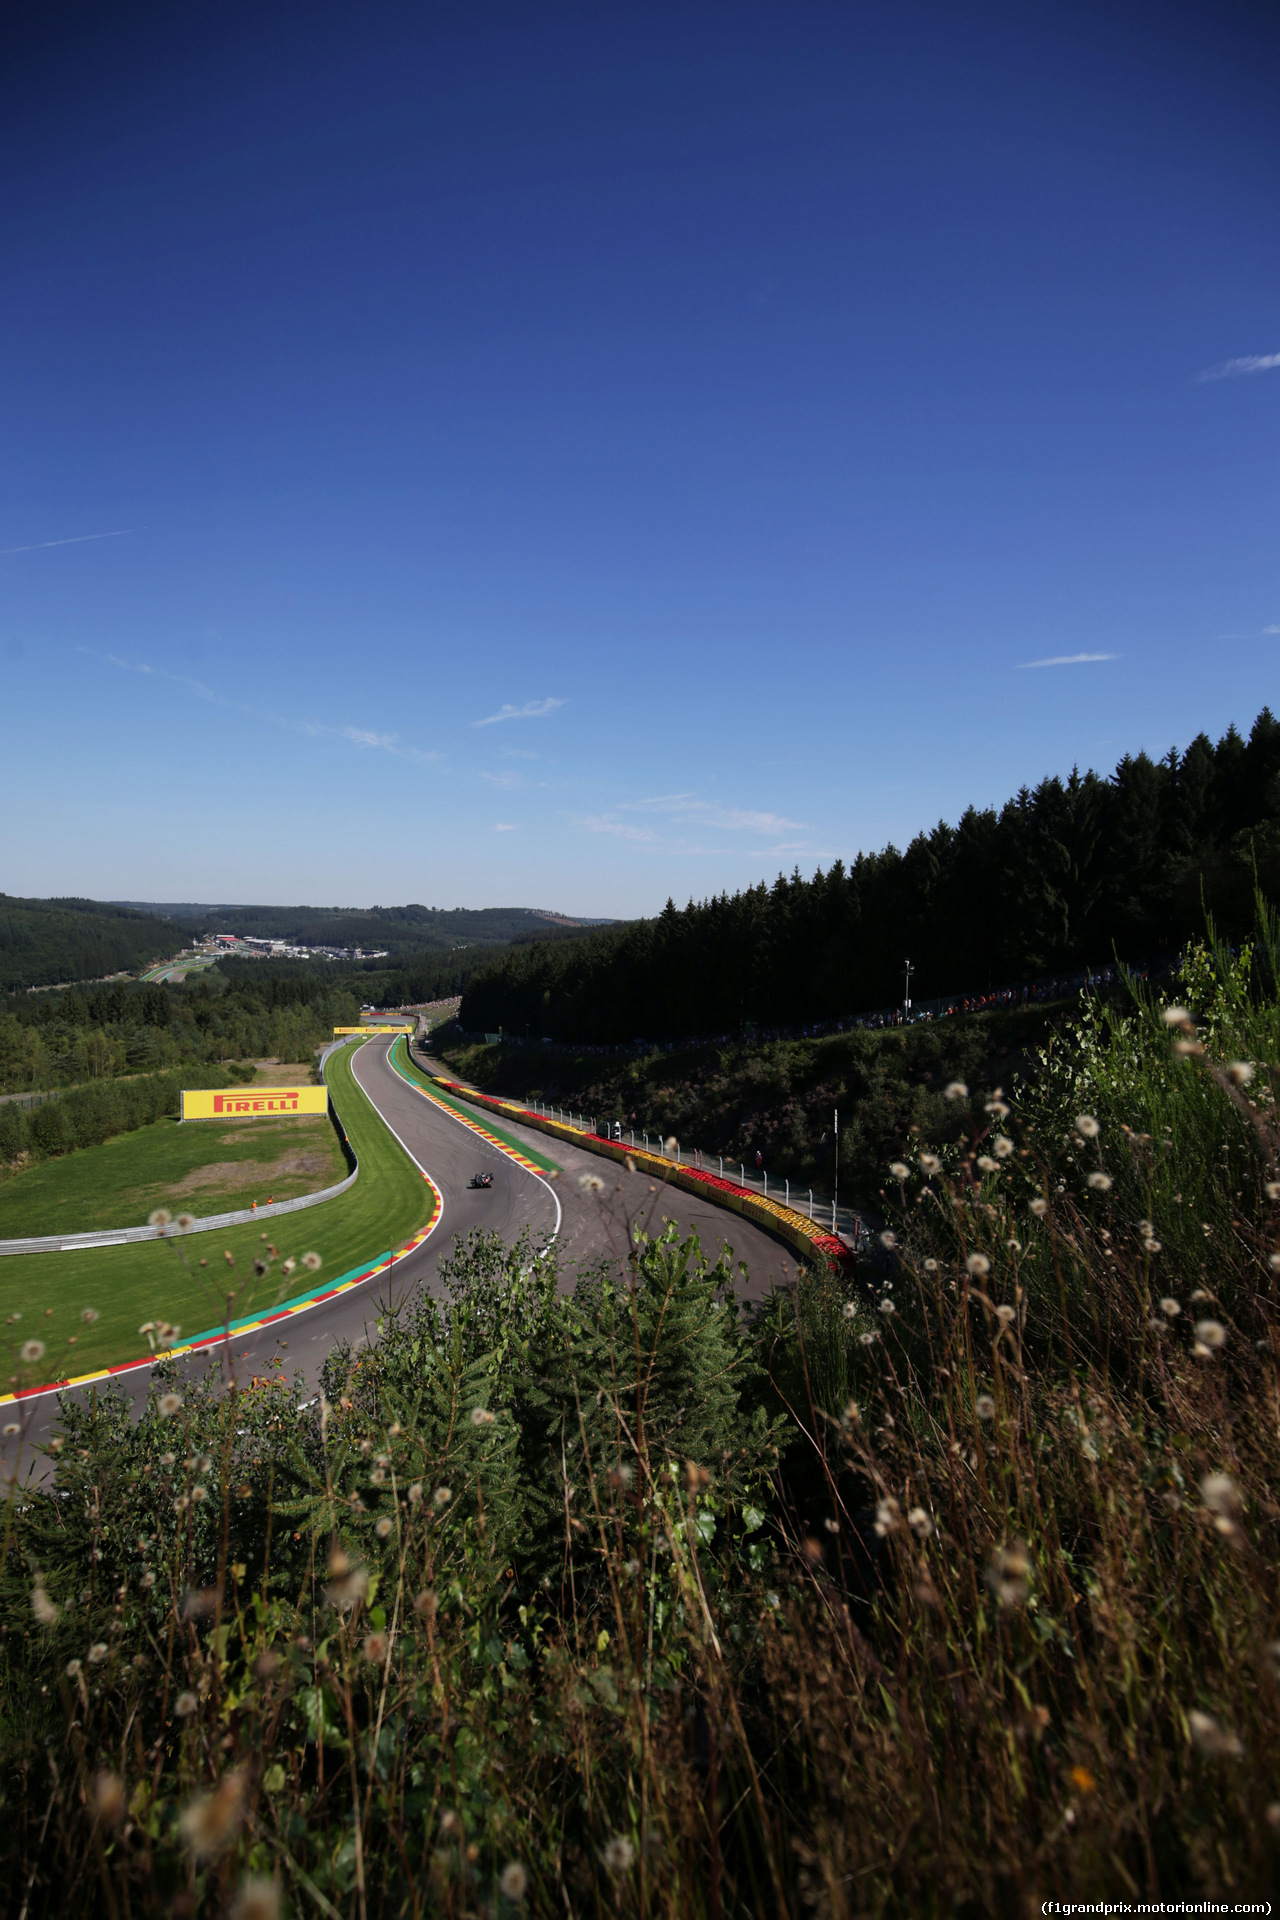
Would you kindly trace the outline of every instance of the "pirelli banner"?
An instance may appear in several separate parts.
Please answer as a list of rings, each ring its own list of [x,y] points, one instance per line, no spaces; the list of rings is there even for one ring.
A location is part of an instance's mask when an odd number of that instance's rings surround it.
[[[328,1089],[324,1086],[300,1086],[296,1087],[242,1089],[223,1091],[183,1090],[181,1097],[181,1121],[241,1119],[286,1115],[325,1115],[328,1110]]]
[[[351,1026],[335,1026],[333,1032],[335,1036],[358,1034],[389,1034],[412,1033],[416,1030],[412,1023],[404,1024],[386,1024]]]

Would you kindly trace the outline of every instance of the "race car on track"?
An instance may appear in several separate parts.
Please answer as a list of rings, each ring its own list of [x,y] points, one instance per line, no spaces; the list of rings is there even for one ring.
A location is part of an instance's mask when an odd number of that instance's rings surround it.
[[[481,1172],[474,1175],[469,1183],[470,1188],[490,1188],[493,1183],[493,1175],[488,1172]]]

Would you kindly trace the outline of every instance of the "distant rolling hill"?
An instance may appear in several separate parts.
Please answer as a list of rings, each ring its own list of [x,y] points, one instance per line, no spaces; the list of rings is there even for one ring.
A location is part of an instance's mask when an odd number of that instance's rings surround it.
[[[111,904],[178,924],[183,940],[195,932],[210,934],[226,933],[285,940],[292,944],[380,950],[391,956],[456,949],[468,946],[498,946],[562,930],[614,924],[608,921],[520,907],[473,910],[429,908],[418,904],[360,909],[299,906],[133,902]]]
[[[0,894],[0,992],[97,978],[139,968],[167,955],[174,943],[174,928],[145,909],[78,898],[28,899]]]

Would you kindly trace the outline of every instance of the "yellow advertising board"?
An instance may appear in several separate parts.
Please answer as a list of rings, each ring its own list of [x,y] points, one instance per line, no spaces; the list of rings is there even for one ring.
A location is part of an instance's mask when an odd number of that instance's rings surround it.
[[[348,1026],[334,1026],[334,1035],[368,1034],[389,1034],[412,1033],[416,1030],[413,1024],[391,1024]]]
[[[299,1086],[297,1087],[236,1089],[222,1091],[182,1090],[182,1121],[261,1117],[285,1115],[325,1115],[328,1110],[328,1087]]]

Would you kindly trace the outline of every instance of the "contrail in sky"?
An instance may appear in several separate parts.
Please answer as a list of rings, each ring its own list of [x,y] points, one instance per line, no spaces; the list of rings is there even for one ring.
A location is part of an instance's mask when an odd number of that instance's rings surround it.
[[[76,536],[36,543],[0,550],[0,557],[9,555],[116,537],[131,533],[137,529],[121,529],[84,536]]]

